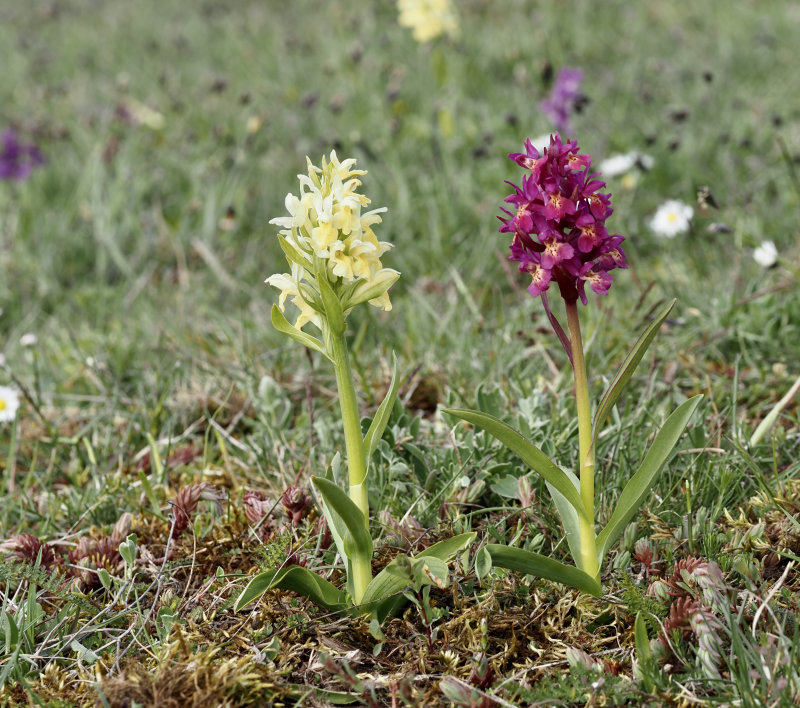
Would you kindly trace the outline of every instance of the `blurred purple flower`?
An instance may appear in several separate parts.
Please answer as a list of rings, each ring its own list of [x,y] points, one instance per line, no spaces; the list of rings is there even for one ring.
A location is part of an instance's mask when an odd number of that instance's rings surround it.
[[[540,108],[550,119],[558,131],[567,135],[571,134],[572,130],[570,116],[581,96],[580,87],[583,77],[583,70],[565,67],[559,70],[549,97],[539,103]]]
[[[44,163],[44,159],[36,145],[21,143],[15,131],[10,129],[4,131],[2,135],[2,148],[0,152],[0,179],[17,180],[26,180],[34,168]]]
[[[607,294],[612,281],[611,269],[628,267],[621,247],[623,236],[607,233],[605,222],[612,212],[609,194],[599,192],[606,185],[591,173],[591,157],[581,153],[575,140],[562,145],[559,133],[550,136],[550,145],[541,152],[528,139],[525,144],[525,153],[513,153],[508,157],[529,172],[523,178],[521,187],[509,182],[515,192],[505,199],[515,210],[502,209],[508,217],[499,217],[502,223],[501,232],[513,234],[510,258],[520,263],[519,270],[532,276],[529,291],[532,296],[543,296],[553,280],[565,301],[587,303],[585,288],[587,284],[597,294]]]

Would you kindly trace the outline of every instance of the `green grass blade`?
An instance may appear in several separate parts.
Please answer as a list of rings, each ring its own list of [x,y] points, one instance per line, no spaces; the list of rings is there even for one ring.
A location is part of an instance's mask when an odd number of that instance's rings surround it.
[[[649,449],[636,472],[627,483],[620,496],[615,510],[606,526],[597,537],[598,560],[602,561],[609,549],[639,508],[650,489],[656,477],[666,462],[703,396],[697,395],[681,404],[667,419]]]
[[[338,516],[347,531],[343,539],[345,552],[348,558],[355,556],[366,558],[371,558],[373,550],[373,543],[368,527],[368,523],[358,506],[351,500],[347,494],[332,481],[318,477],[312,477],[312,481],[320,493],[324,500],[329,512]]]
[[[611,383],[603,395],[594,416],[593,427],[593,445],[596,441],[601,426],[608,416],[613,407],[660,328],[677,301],[674,299],[658,313],[633,346],[624,360]]]
[[[320,353],[325,354],[323,347],[322,342],[314,337],[291,325],[280,310],[277,305],[273,305],[271,312],[271,321],[274,328],[279,331],[287,335],[302,345]]]
[[[371,458],[376,449],[379,442],[388,423],[397,392],[399,384],[397,373],[397,358],[393,353],[393,374],[389,389],[385,397],[377,410],[364,438],[364,447],[366,460],[368,465]]]
[[[234,611],[238,611],[271,589],[276,588],[293,591],[308,598],[320,606],[332,611],[341,609],[345,607],[345,594],[331,583],[323,578],[303,567],[297,565],[263,572],[253,577],[234,603]]]
[[[578,514],[585,517],[586,513],[578,491],[564,472],[551,461],[543,452],[510,426],[491,415],[478,411],[462,409],[443,409],[444,412],[467,421],[484,429],[515,453],[535,471],[561,493],[566,500],[574,507]]]
[[[555,581],[598,597],[602,597],[602,589],[598,581],[577,567],[567,565],[548,557],[527,550],[496,544],[488,544],[486,547],[491,557],[494,566]]]

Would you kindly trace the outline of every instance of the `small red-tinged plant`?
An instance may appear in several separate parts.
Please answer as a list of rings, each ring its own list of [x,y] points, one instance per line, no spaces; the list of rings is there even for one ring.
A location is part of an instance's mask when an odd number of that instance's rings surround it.
[[[8,557],[21,562],[35,563],[39,559],[41,567],[52,568],[60,563],[60,559],[52,546],[29,533],[20,533],[12,536],[0,543],[0,550]]]
[[[641,573],[643,573],[647,581],[660,575],[663,570],[654,566],[658,561],[658,557],[651,547],[648,541],[644,539],[640,539],[635,544],[632,556],[634,560],[641,564]]]
[[[74,549],[70,550],[68,555],[71,565],[70,570],[72,575],[77,578],[84,589],[89,590],[98,588],[102,585],[100,577],[97,572],[98,569],[103,569],[113,576],[122,571],[124,563],[119,550],[119,541],[110,536],[98,539],[81,538]]]
[[[312,506],[312,501],[310,497],[303,488],[294,485],[289,487],[282,493],[281,502],[287,515],[290,519],[292,524],[296,526],[309,514]]]
[[[242,500],[246,516],[249,522],[254,525],[260,524],[267,515],[273,504],[262,491],[255,490],[248,490],[243,496]]]
[[[206,482],[185,486],[178,491],[173,502],[173,537],[177,538],[190,526],[192,514],[194,514],[201,499],[214,502],[220,514],[222,510],[222,503],[226,497],[224,491]]]

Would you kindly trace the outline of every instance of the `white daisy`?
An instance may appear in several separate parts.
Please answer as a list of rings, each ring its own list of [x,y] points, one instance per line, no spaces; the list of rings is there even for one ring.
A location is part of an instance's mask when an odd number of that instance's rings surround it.
[[[778,251],[773,241],[769,240],[762,242],[753,252],[753,258],[759,265],[765,268],[769,268],[776,264],[778,256]]]
[[[13,389],[4,386],[0,386],[0,422],[8,422],[14,420],[19,406],[19,397],[17,392]]]
[[[686,232],[689,228],[694,211],[691,206],[683,202],[676,200],[668,200],[659,207],[648,225],[658,235],[668,238],[672,238],[681,233]]]

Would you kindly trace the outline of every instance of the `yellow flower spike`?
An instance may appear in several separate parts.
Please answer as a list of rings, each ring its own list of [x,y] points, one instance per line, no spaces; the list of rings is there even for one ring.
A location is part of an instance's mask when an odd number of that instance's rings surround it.
[[[327,158],[323,157],[320,168],[307,159],[307,175],[298,175],[300,195],[288,194],[284,200],[288,216],[274,218],[269,222],[280,227],[281,245],[292,270],[291,274],[275,274],[265,281],[280,290],[278,307],[283,312],[288,298],[300,311],[295,327],[300,328],[310,321],[322,330],[325,324],[317,278],[324,264],[326,278],[334,293],[341,298],[345,314],[356,304],[368,302],[385,310],[392,308],[387,292],[399,275],[396,271],[383,268],[380,258],[392,245],[378,240],[372,227],[380,223],[385,207],[361,212],[371,201],[358,191],[365,171],[355,169],[356,159],[350,158],[340,161],[333,150]]]

